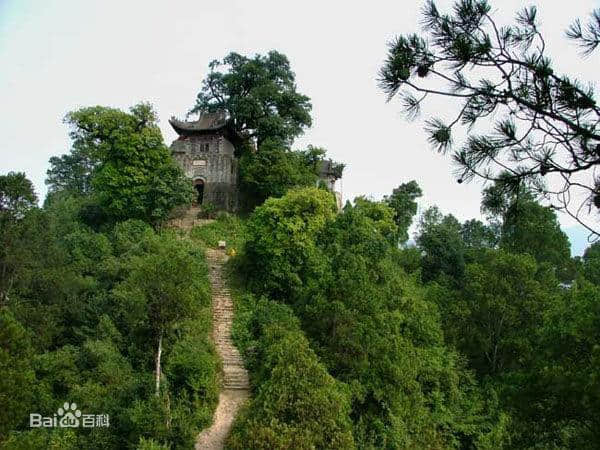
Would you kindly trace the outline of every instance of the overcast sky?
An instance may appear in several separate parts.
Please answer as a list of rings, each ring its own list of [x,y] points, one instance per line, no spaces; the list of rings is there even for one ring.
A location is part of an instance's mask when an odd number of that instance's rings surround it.
[[[314,126],[295,144],[298,149],[309,144],[325,147],[331,157],[347,164],[342,184],[344,200],[365,194],[379,199],[399,184],[415,178],[425,193],[420,208],[433,204],[463,220],[479,216],[481,186],[476,183],[458,185],[452,176],[450,159],[429,149],[420,121],[408,123],[403,119],[398,102],[387,103],[377,86],[377,72],[386,55],[386,43],[396,34],[417,31],[421,1],[379,1],[333,2],[305,0],[300,2],[272,1],[178,1],[0,0],[0,98],[3,115],[0,121],[0,173],[23,170],[34,183],[40,199],[46,195],[44,181],[49,157],[69,151],[68,129],[61,120],[68,111],[84,106],[101,105],[126,108],[142,100],[154,103],[167,145],[176,137],[167,120],[172,115],[183,117],[193,104],[209,62],[233,51],[250,55],[275,49],[287,55],[297,78],[298,90],[312,98]],[[586,18],[599,1],[573,0],[566,2],[537,2],[543,33],[557,69],[593,83],[597,78],[598,54],[581,61],[573,45],[564,39],[564,30],[575,17]],[[498,22],[507,24],[524,2],[516,0],[491,1]],[[564,218],[560,218],[574,245],[573,254],[581,254],[586,234]],[[423,111],[444,110],[440,102]],[[441,10],[451,2],[439,1]]]

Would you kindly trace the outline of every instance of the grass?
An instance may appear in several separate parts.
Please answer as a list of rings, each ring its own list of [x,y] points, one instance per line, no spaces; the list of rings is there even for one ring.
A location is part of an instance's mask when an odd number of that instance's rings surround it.
[[[227,214],[219,216],[214,222],[194,227],[189,234],[193,240],[201,241],[205,246],[215,248],[218,246],[218,242],[222,240],[226,241],[227,249],[232,249],[238,252],[243,246],[245,239],[245,221],[237,216]]]

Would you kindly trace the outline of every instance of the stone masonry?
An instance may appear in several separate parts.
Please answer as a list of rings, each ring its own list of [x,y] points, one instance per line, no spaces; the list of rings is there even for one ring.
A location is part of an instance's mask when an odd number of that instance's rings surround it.
[[[197,121],[192,122],[180,121],[172,117],[170,123],[180,136],[171,144],[171,151],[174,158],[197,189],[197,197],[196,202],[203,205],[212,204],[219,210],[236,211],[238,207],[238,193],[237,189],[238,169],[238,160],[235,155],[235,149],[234,142],[239,138],[234,131],[229,128],[224,115],[215,113],[202,115]]]

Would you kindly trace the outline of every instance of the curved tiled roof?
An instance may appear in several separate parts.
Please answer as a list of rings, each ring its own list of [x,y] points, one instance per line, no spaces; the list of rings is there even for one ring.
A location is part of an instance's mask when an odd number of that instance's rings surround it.
[[[219,130],[227,126],[227,118],[225,113],[221,112],[215,113],[206,113],[201,115],[198,120],[189,122],[180,120],[174,117],[169,118],[169,122],[178,134],[184,134],[187,132],[192,132],[215,131]]]

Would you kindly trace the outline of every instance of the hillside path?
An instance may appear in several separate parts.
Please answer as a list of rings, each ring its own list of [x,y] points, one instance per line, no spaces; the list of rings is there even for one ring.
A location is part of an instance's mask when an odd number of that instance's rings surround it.
[[[231,429],[238,410],[249,397],[250,393],[248,373],[244,367],[243,361],[231,338],[231,329],[234,311],[233,304],[225,279],[223,265],[226,261],[227,257],[224,250],[208,248],[206,252],[206,258],[209,268],[209,278],[212,296],[213,326],[212,337],[223,365],[222,389],[219,396],[218,404],[213,417],[213,424],[198,435],[195,446],[195,450],[221,450]],[[197,218],[200,208],[196,205],[187,210],[183,216],[170,222],[170,226],[188,232],[195,226],[202,226],[214,221]]]
[[[209,265],[209,275],[212,291],[213,321],[213,338],[218,352],[223,362],[223,385],[219,397],[219,401],[213,417],[213,424],[198,435],[195,448],[199,450],[213,450],[222,449],[226,438],[230,431],[236,415],[240,407],[249,397],[249,379],[240,354],[231,338],[231,329],[233,317],[233,303],[224,278],[223,265],[227,258],[223,250],[207,249],[206,258]]]

